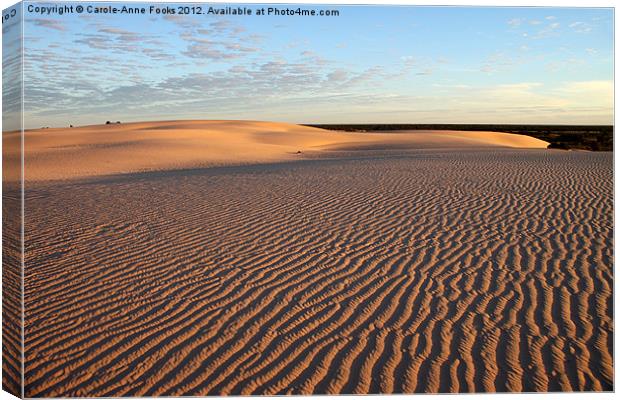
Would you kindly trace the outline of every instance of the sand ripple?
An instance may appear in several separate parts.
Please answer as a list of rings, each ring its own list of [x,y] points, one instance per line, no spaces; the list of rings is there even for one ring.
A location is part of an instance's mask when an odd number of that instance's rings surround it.
[[[355,159],[304,161],[282,164],[118,176],[89,181],[35,186],[27,192],[26,349],[26,397],[242,394],[613,390],[612,249],[612,154],[513,150],[459,151],[423,151]]]

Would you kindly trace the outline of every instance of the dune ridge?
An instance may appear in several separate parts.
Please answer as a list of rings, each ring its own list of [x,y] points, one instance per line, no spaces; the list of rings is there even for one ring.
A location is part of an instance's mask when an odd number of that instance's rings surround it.
[[[416,131],[373,133],[356,133],[331,131],[292,124],[254,121],[175,121],[130,123],[64,128],[29,130],[24,133],[25,149],[25,180],[32,181],[61,180],[149,171],[198,168],[218,166],[263,163],[298,160],[308,153],[324,154],[330,150],[368,150],[386,148],[401,149],[497,147],[546,148],[548,143],[534,138],[521,135],[493,132]],[[20,149],[18,132],[4,133],[6,161],[19,164]],[[19,176],[10,174],[4,177],[9,181],[17,180]]]
[[[26,250],[26,397],[253,394],[398,393],[613,390],[612,248],[613,170],[612,154],[550,151],[464,148],[459,151],[401,153],[400,157],[369,155],[367,159],[305,161],[188,172],[176,171],[34,185],[27,191]]]

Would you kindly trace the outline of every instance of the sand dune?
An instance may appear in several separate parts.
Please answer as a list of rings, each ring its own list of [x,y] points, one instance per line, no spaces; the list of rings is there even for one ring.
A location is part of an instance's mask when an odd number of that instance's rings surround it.
[[[445,148],[364,153],[366,142],[348,141],[351,135],[296,128],[293,133],[270,126],[257,133],[258,123],[244,123],[238,128],[249,157],[273,145],[279,162],[281,152],[325,146],[334,157],[259,165],[127,174],[81,181],[31,183],[26,194],[26,397],[245,394],[376,393],[613,390],[612,348],[613,154],[496,148],[474,149],[471,141],[487,140],[486,135],[443,133]],[[113,142],[115,135],[141,143],[159,132],[170,157],[168,131],[185,132],[185,139],[203,143],[204,130],[176,122],[156,130],[146,125],[112,127],[102,140]],[[102,146],[91,151],[112,155],[107,171],[124,171],[137,165],[115,165],[129,149]],[[213,123],[209,138],[225,137],[227,122]],[[394,141],[413,140],[414,134],[392,134]],[[463,142],[459,151],[450,150],[455,136]],[[365,157],[340,157],[344,148]],[[41,149],[46,133],[35,133]],[[69,136],[61,146],[70,146],[75,139]]]
[[[251,164],[293,160],[305,157],[297,153],[322,152],[330,150],[376,149],[494,147],[546,148],[548,143],[534,138],[520,135],[492,132],[419,131],[392,133],[356,133],[336,132],[290,124],[252,121],[169,121],[89,126],[76,128],[30,130],[25,133],[25,176],[28,181],[67,179],[147,171],[197,168],[228,165]],[[5,156],[8,161],[19,162],[19,133],[5,134]],[[6,176],[10,180],[16,180],[18,176]]]

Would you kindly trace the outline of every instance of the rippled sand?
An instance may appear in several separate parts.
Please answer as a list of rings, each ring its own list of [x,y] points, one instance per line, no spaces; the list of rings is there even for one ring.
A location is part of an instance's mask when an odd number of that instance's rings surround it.
[[[243,394],[380,393],[613,390],[612,252],[613,154],[504,148],[508,146],[541,146],[528,138],[504,134],[433,132],[358,134],[334,133],[291,126],[240,125],[240,135],[226,152],[209,144],[217,139],[213,124],[223,124],[222,136],[233,122],[188,123],[193,127],[165,122],[159,130],[151,123],[146,134],[128,126],[87,138],[65,130],[32,133],[26,167],[25,372],[25,397]],[[18,385],[19,354],[5,350],[5,384]],[[5,235],[5,263],[19,258],[18,245]],[[5,208],[19,200],[19,193],[5,184]],[[123,158],[127,140],[145,157]],[[175,128],[195,141],[170,144]],[[6,301],[8,316],[19,313],[18,303]],[[179,159],[164,158],[170,148],[179,150]],[[7,332],[7,350],[20,338]],[[215,167],[232,161],[248,165]],[[5,221],[6,232],[20,228]],[[95,157],[102,163],[84,169]],[[9,286],[6,291],[16,295],[20,288]]]
[[[164,395],[545,391],[613,390],[612,250],[613,154],[599,153],[465,147],[458,149],[391,150],[335,150],[288,162],[122,174],[31,184],[26,193],[26,397]]]

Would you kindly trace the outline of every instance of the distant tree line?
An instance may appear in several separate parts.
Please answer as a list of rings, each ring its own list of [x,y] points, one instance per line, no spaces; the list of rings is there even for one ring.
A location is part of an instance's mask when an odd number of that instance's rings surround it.
[[[503,125],[483,124],[308,124],[307,126],[331,130],[358,132],[388,131],[403,130],[450,130],[473,131],[492,131],[528,135],[549,142],[548,148],[565,149],[581,149],[595,151],[613,151],[613,126],[607,125],[519,125],[507,124]]]

